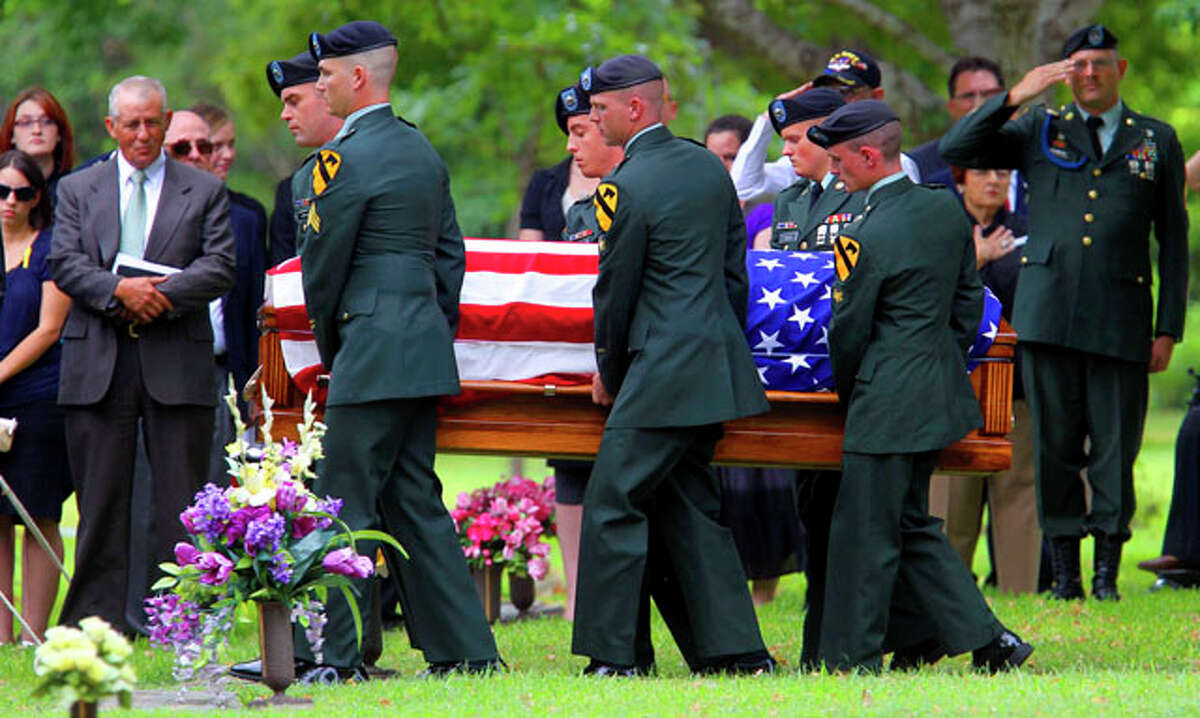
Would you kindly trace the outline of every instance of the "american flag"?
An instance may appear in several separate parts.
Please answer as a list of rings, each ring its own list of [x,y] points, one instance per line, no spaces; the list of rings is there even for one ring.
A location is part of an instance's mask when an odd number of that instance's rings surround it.
[[[833,389],[833,378],[829,360],[828,329],[832,311],[831,292],[836,277],[832,252],[784,252],[772,250],[750,250],[746,259],[750,288],[746,334],[765,389],[790,391],[829,391]],[[970,357],[981,357],[987,352],[996,336],[1001,315],[1001,303],[990,290],[986,290],[984,312],[976,339],[970,351]]]
[[[596,369],[593,345],[592,290],[599,264],[596,244],[565,242],[529,242],[466,238],[466,271],[460,298],[460,325],[454,348],[461,380],[501,380],[565,384],[588,383]],[[751,284],[746,334],[765,388],[801,391],[829,390],[832,384],[828,358],[827,331],[834,271],[831,253],[789,253],[774,251],[748,251],[746,261]],[[267,300],[274,306],[282,352],[287,370],[303,393],[316,387],[316,376],[327,372],[320,362],[305,311],[299,258],[293,258],[268,271]],[[989,291],[981,332],[972,351],[973,356],[985,354],[995,335],[1000,316],[999,303]]]

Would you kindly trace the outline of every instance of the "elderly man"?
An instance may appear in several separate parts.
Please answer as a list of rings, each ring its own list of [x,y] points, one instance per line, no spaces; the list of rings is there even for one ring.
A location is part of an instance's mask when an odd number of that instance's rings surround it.
[[[157,80],[136,75],[117,84],[110,93],[106,129],[119,145],[115,155],[61,181],[51,261],[56,282],[74,301],[63,332],[63,356],[59,400],[66,408],[69,453],[80,515],[75,561],[76,571],[63,607],[61,621],[67,625],[94,614],[132,633],[124,608],[127,585],[142,578],[130,575],[131,551],[147,552],[150,566],[171,559],[173,544],[184,536],[178,517],[207,474],[214,405],[212,334],[207,313],[207,302],[227,292],[234,278],[234,249],[225,191],[217,179],[162,154],[166,126],[172,121],[165,90]],[[150,464],[150,494],[154,532],[145,546],[130,544],[130,502],[134,489],[133,466],[139,418]],[[114,265],[135,266],[152,261],[150,270],[114,272]]]
[[[326,34],[310,35],[310,50],[321,72],[315,87],[333,114],[347,119],[340,132],[316,153],[310,170],[297,173],[293,185],[294,197],[312,197],[299,239],[306,304],[322,361],[331,371],[326,418],[325,457],[314,491],[343,498],[342,517],[352,529],[383,529],[399,540],[410,554],[394,566],[410,639],[424,652],[432,676],[462,671],[488,672],[502,665],[441,495],[441,484],[433,470],[437,397],[460,391],[452,346],[466,257],[443,162],[421,133],[392,114],[388,95],[398,59],[395,36],[377,22],[355,21]],[[329,600],[323,666],[316,666],[305,678],[310,681],[361,680],[366,677],[349,607],[340,595]],[[366,616],[371,603],[365,580],[359,584],[359,613]]]
[[[1183,197],[1185,175],[1182,148],[1171,126],[1132,111],[1121,101],[1119,87],[1128,63],[1117,53],[1117,39],[1106,27],[1095,25],[1079,29],[1064,42],[1062,60],[1031,69],[1008,93],[993,98],[953,127],[940,144],[942,156],[951,163],[971,167],[1016,167],[1027,175],[1030,200],[1029,239],[1023,253],[1012,319],[1021,340],[1022,377],[1032,419],[1039,519],[1051,546],[1055,598],[1081,600],[1080,541],[1087,533],[1095,536],[1093,596],[1100,599],[1118,600],[1117,578],[1123,542],[1129,539],[1134,506],[1133,465],[1140,446],[1147,404],[1148,374],[1166,369],[1184,327],[1188,272],[1188,219]],[[1075,102],[1059,111],[1041,107],[1015,120],[1009,119],[1018,108],[1059,82],[1069,83]],[[1149,236],[1152,225],[1158,244],[1158,301],[1152,303]],[[1084,467],[1093,493],[1089,513],[1080,476]]]
[[[314,88],[318,77],[317,62],[306,52],[287,60],[278,60],[268,63],[266,72],[269,85],[282,102],[280,117],[293,135],[297,146],[305,148],[316,148],[333,139],[343,124],[344,119],[331,114],[328,106]],[[292,179],[288,176],[277,185],[274,205],[269,226],[268,266],[273,266],[296,255],[297,225],[302,226],[307,218],[307,201],[298,205],[292,195]]]
[[[721,161],[705,149],[674,137],[662,124],[663,75],[656,65],[642,56],[625,55],[584,71],[579,86],[590,94],[591,116],[609,145],[624,146],[626,160],[599,185],[593,201],[597,225],[606,235],[600,242],[600,266],[594,294],[596,355],[599,371],[593,382],[593,401],[612,407],[584,500],[577,607],[572,651],[592,658],[584,673],[601,676],[644,675],[653,669],[653,649],[649,641],[649,594],[653,594],[692,670],[754,673],[772,670],[774,664],[763,644],[732,535],[716,521],[720,493],[710,463],[723,421],[764,412],[768,407],[741,329],[746,306],[745,231],[736,195]],[[672,202],[663,201],[662,187],[672,186]]]
[[[883,102],[868,100],[841,107],[807,133],[810,140],[828,150],[832,169],[850,192],[868,192],[863,215],[835,239],[834,258],[838,280],[832,289],[833,313],[829,334],[830,356],[838,395],[846,409],[841,481],[831,523],[829,562],[839,568],[828,575],[819,649],[829,670],[879,670],[895,597],[902,597],[908,612],[934,624],[941,651],[952,655],[972,649],[974,666],[994,672],[1020,666],[1034,649],[999,623],[927,509],[928,481],[939,452],[982,422],[964,365],[982,310],[983,291],[976,268],[971,230],[952,193],[912,184],[900,166],[901,122]]]

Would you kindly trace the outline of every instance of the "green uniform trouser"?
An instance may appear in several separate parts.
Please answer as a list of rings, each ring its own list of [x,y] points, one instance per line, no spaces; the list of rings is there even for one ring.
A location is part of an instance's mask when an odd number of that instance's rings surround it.
[[[840,471],[819,471],[800,472],[798,484],[800,517],[805,527],[808,544],[808,564],[806,568],[806,610],[800,666],[805,671],[818,669],[820,664],[820,638],[824,611],[830,542],[831,523],[841,478]],[[887,632],[882,651],[886,653],[915,646],[937,636],[934,626],[920,612],[920,607],[913,597],[915,592],[901,581],[893,593]]]
[[[497,659],[499,655],[442,497],[442,486],[433,469],[436,429],[436,398],[390,400],[328,407],[325,420],[329,428],[324,440],[325,454],[312,490],[319,496],[331,495],[344,500],[341,517],[351,529],[381,529],[396,538],[410,555],[391,566],[412,644],[432,663]],[[324,664],[345,667],[361,664],[352,616],[341,592],[332,592],[326,606],[328,622],[325,628]],[[355,581],[359,589],[358,606],[365,623],[371,611],[369,580]],[[359,553],[375,557],[377,542],[359,542]],[[301,635],[297,642],[297,655],[312,660],[311,652]]]
[[[722,430],[719,425],[666,429],[606,428],[584,499],[577,602],[572,651],[602,662],[620,665],[646,665],[654,659],[649,634],[649,600],[652,596],[690,667],[696,670],[723,657],[765,651],[737,550],[730,532],[717,521],[720,505],[718,481],[709,464]]]
[[[1135,504],[1132,468],[1140,447],[1148,400],[1148,380],[1146,363],[1126,361],[1040,343],[1021,343],[1022,379],[1032,418],[1039,521],[1047,537],[1081,537],[1089,533],[1128,538]],[[1091,513],[1087,512],[1081,471],[1085,466],[1092,491]],[[1085,453],[1085,439],[1091,440]]]
[[[885,644],[894,649],[911,645],[931,628],[950,656],[981,647],[998,637],[1002,630],[971,577],[940,529],[940,521],[929,516],[927,509],[928,483],[939,452],[875,455],[844,452],[842,478],[832,520],[825,603],[821,630],[820,651],[829,670],[863,669],[880,670]]]

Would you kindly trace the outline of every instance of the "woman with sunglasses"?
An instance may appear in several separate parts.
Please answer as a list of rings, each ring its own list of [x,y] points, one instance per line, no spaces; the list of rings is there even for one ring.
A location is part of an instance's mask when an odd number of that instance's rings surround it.
[[[0,476],[9,484],[61,561],[63,547],[58,527],[63,503],[71,493],[72,485],[66,458],[67,451],[63,413],[57,402],[60,355],[59,337],[70,306],[70,299],[54,285],[47,260],[51,249],[51,209],[45,181],[35,158],[17,149],[0,154],[0,223],[5,271],[5,292],[0,304],[0,416],[18,420],[10,452],[0,452]],[[59,574],[55,562],[27,532],[22,549],[22,616],[40,640],[43,634],[58,590]],[[15,526],[21,521],[13,504],[6,498],[0,498],[0,591],[12,598],[15,548]],[[0,606],[0,644],[15,641],[13,614]],[[33,639],[24,629],[18,632],[24,643]]]
[[[52,207],[56,199],[55,191],[59,179],[70,171],[75,160],[73,133],[66,112],[51,93],[39,87],[30,87],[20,92],[9,107],[0,126],[0,152],[16,149],[23,151],[35,160],[46,182],[46,192]]]

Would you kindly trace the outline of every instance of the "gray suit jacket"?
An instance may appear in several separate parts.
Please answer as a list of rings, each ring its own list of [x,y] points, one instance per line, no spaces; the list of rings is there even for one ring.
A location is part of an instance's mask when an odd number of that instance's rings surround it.
[[[215,405],[217,391],[213,384],[212,332],[206,305],[229,290],[235,278],[235,244],[230,226],[227,195],[219,179],[168,158],[160,197],[144,256],[146,260],[182,268],[158,287],[175,308],[137,331],[143,379],[151,398],[163,404]],[[101,401],[110,387],[117,354],[116,331],[127,331],[115,316],[120,306],[113,296],[119,278],[110,271],[120,244],[118,171],[115,153],[110,159],[67,176],[59,184],[51,259],[56,284],[74,300],[62,332],[63,348],[59,401],[63,405],[88,405]]]

